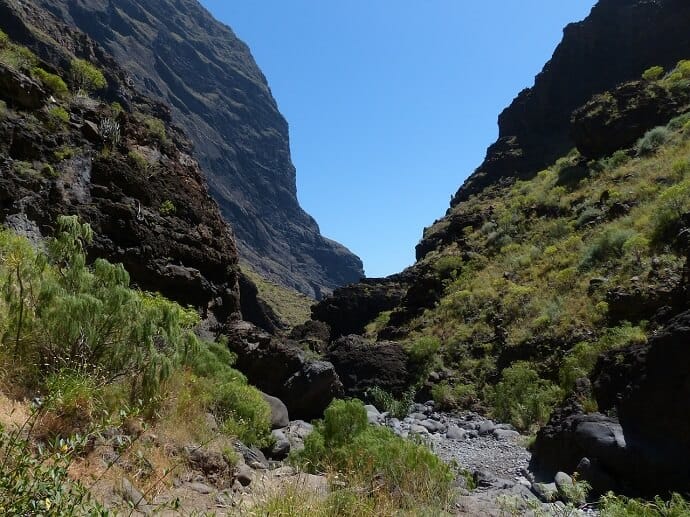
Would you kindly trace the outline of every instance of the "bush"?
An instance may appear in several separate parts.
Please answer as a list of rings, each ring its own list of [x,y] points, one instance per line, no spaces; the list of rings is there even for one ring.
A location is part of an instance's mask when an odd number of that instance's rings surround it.
[[[679,494],[675,493],[671,495],[670,499],[665,501],[661,497],[657,497],[652,501],[646,501],[631,499],[622,496],[618,496],[610,492],[602,497],[600,503],[600,515],[603,517],[682,517],[690,515],[690,503]]]
[[[662,242],[666,242],[674,238],[677,234],[680,227],[680,221],[684,214],[690,211],[690,180],[686,180],[681,183],[672,186],[663,191],[659,197],[653,216],[653,232],[655,240]]]
[[[261,447],[268,446],[271,442],[271,409],[259,391],[253,387],[234,380],[217,385],[212,392],[211,411],[219,420],[222,431],[227,434],[238,438],[246,444]]]
[[[32,427],[31,420],[19,430],[11,433],[0,426],[0,454],[3,458],[0,464],[0,509],[4,515],[83,516],[100,516],[107,515],[106,510],[93,502],[87,489],[82,485],[70,479],[68,471],[76,455],[87,442],[83,439],[60,440],[54,442],[48,447],[39,447],[37,451],[22,434],[24,430]]]
[[[165,216],[172,215],[176,213],[176,208],[172,201],[170,200],[166,200],[161,203],[161,204],[159,208],[159,211],[161,215]]]
[[[441,257],[435,262],[433,266],[438,275],[442,278],[449,278],[463,267],[463,261],[460,256],[452,255],[446,255]]]
[[[588,269],[597,264],[613,258],[619,258],[623,256],[623,247],[626,242],[635,235],[635,231],[631,230],[616,228],[608,228],[596,238],[592,244],[587,249],[581,262],[581,268]]]
[[[70,71],[72,81],[77,89],[88,93],[104,89],[108,85],[102,72],[88,61],[83,59],[72,59]]]
[[[59,106],[55,106],[48,111],[48,126],[53,129],[56,130],[60,128],[69,122],[70,116],[68,112],[63,108]]]
[[[0,62],[1,62],[12,68],[26,72],[30,72],[38,63],[38,59],[35,54],[25,47],[9,44],[4,47],[0,47]]]
[[[390,416],[401,419],[407,416],[411,405],[414,401],[415,389],[411,388],[403,394],[401,398],[397,399],[391,394],[377,386],[367,390],[367,396],[375,407],[382,411],[388,412]]]
[[[67,85],[60,76],[48,72],[41,68],[35,68],[33,71],[34,76],[40,80],[48,89],[50,92],[59,97],[65,97],[69,92]]]
[[[4,31],[0,30],[0,49],[2,49],[6,47],[9,43],[9,41],[10,41],[8,36]]]
[[[605,167],[610,170],[615,169],[624,165],[630,161],[630,157],[627,152],[620,150],[615,152],[608,158],[604,162]]]
[[[478,401],[478,396],[476,387],[471,384],[460,384],[452,385],[446,381],[445,382],[434,385],[432,389],[432,397],[434,401],[442,410],[450,410],[469,407]]]
[[[166,129],[164,123],[160,119],[153,117],[144,117],[144,123],[148,130],[150,135],[154,137],[159,143],[163,144],[167,142],[167,134]]]
[[[671,132],[665,127],[660,126],[650,130],[641,138],[637,142],[636,146],[637,156],[643,156],[651,154],[655,152],[671,138]]]
[[[642,79],[649,81],[656,81],[660,79],[664,76],[665,72],[664,68],[660,66],[654,66],[647,69],[642,75]]]
[[[336,471],[345,476],[349,485],[355,486],[361,483],[370,486],[372,478],[381,484],[380,492],[391,498],[402,508],[416,507],[420,504],[441,507],[446,503],[454,476],[449,467],[424,446],[401,438],[385,427],[374,427],[367,424],[366,412],[362,403],[356,400],[346,401],[338,400],[333,402],[325,412],[323,421],[317,422],[313,433],[306,438],[304,450],[293,456],[293,460],[310,471]]]
[[[492,406],[492,412],[495,418],[510,423],[520,430],[530,430],[536,425],[542,425],[546,423],[554,406],[558,403],[562,396],[562,392],[560,388],[547,380],[541,379],[535,370],[527,362],[518,362],[502,371],[501,381],[494,387],[489,389],[489,400]]]
[[[412,367],[417,372],[420,377],[426,376],[431,368],[438,352],[439,352],[441,344],[438,338],[430,336],[423,336],[414,341],[408,349],[408,353]]]
[[[666,128],[672,131],[677,131],[682,129],[690,120],[690,113],[685,113],[672,119],[667,125]]]

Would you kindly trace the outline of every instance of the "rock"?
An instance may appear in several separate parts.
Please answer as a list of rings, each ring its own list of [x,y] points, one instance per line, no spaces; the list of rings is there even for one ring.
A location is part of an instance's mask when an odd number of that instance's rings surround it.
[[[332,340],[351,334],[360,334],[364,332],[364,327],[382,312],[395,308],[402,301],[407,289],[402,277],[394,275],[390,277],[381,279],[363,279],[359,283],[335,289],[331,295],[312,307],[312,319],[324,322],[330,326]]]
[[[101,141],[101,137],[100,132],[98,126],[94,122],[85,120],[81,127],[81,131],[84,137],[88,140],[93,143],[98,143]]]
[[[618,491],[618,485],[615,479],[608,474],[600,467],[596,461],[592,461],[588,458],[582,458],[578,465],[576,470],[580,479],[588,483],[592,488],[589,495],[593,497],[599,496],[612,491]]]
[[[446,433],[446,437],[451,440],[461,441],[465,439],[467,435],[465,430],[459,428],[457,425],[451,424],[448,428]]]
[[[273,430],[272,435],[275,441],[275,443],[272,447],[270,451],[270,456],[272,459],[281,460],[287,457],[291,449],[291,445],[289,441],[283,431],[277,430]]]
[[[254,477],[254,473],[251,467],[245,464],[241,464],[236,468],[235,477],[238,482],[244,487],[249,486],[252,482]]]
[[[271,424],[273,429],[279,429],[288,426],[290,421],[287,408],[283,402],[276,397],[262,393],[263,397],[269,405],[271,410]]]
[[[375,344],[359,336],[351,335],[337,339],[327,350],[325,358],[332,363],[344,387],[346,395],[353,397],[365,398],[368,389],[376,386],[396,396],[400,396],[408,387],[412,380],[408,369],[409,358],[403,347],[399,343],[389,342],[379,342]]]
[[[364,407],[367,412],[367,413],[371,413],[377,416],[380,416],[380,413],[378,409],[374,406],[369,404],[370,405],[365,405]]]
[[[4,63],[0,63],[0,98],[5,99],[22,108],[29,109],[37,109],[41,107],[47,98],[47,94],[41,85],[36,81],[24,74],[15,70]]]
[[[474,472],[473,476],[475,483],[478,488],[505,489],[511,488],[515,486],[515,483],[509,480],[499,478],[488,470],[486,469],[479,469]]]
[[[289,338],[298,342],[304,347],[316,353],[320,354],[324,353],[330,340],[331,329],[327,323],[315,320],[309,320],[303,324],[295,326],[290,333]]]
[[[493,433],[493,432],[495,428],[495,424],[490,421],[486,421],[481,423],[480,424],[477,430],[478,430],[478,434],[481,436]]]
[[[127,502],[131,504],[136,508],[148,505],[148,503],[141,492],[135,487],[132,484],[128,479],[122,478],[116,488],[116,492]]]
[[[215,417],[212,413],[206,413],[204,416],[208,430],[212,433],[214,433],[218,431],[218,426],[217,421]]]
[[[410,426],[410,432],[413,433],[417,434],[426,435],[429,433],[426,427],[424,427],[420,425],[414,425],[414,424]]]
[[[304,353],[296,343],[266,333],[246,322],[233,322],[228,328],[229,346],[237,355],[237,366],[248,378],[251,383],[268,394],[280,394],[280,399],[286,406],[291,416],[308,419],[321,417],[324,410],[333,399],[343,395],[342,385],[332,364],[324,361],[315,361],[307,359]]]
[[[492,431],[492,433],[497,440],[512,440],[517,438],[521,435],[517,431],[504,429],[499,429],[497,428]]]
[[[235,449],[243,458],[247,465],[253,469],[260,470],[265,470],[269,468],[269,464],[263,453],[255,447],[248,447],[240,442],[234,442]]]
[[[277,478],[294,476],[297,473],[294,467],[288,466],[284,466],[276,469],[272,471],[272,475]]]
[[[439,422],[429,419],[427,419],[420,422],[420,425],[426,428],[430,433],[434,433],[442,431],[445,429],[445,426]]]
[[[531,488],[534,493],[542,502],[546,503],[550,503],[555,501],[558,497],[559,493],[557,488],[556,483],[533,483]]]
[[[219,452],[210,450],[197,445],[188,445],[182,449],[190,465],[194,468],[210,476],[217,476],[222,475],[229,470],[229,466],[223,454]]]
[[[190,489],[203,495],[206,495],[211,493],[215,491],[213,488],[203,483],[198,482],[194,482],[187,485]]]

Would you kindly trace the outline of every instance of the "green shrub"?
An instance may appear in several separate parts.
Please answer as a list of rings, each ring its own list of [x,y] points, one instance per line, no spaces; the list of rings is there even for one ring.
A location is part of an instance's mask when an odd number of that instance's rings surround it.
[[[129,276],[122,265],[114,265],[100,258],[87,266],[85,248],[94,236],[88,225],[80,223],[76,217],[59,217],[56,238],[49,243],[47,253],[34,250],[25,239],[0,232],[0,275],[4,284],[4,299],[8,312],[7,325],[1,338],[2,352],[13,357],[22,368],[19,379],[28,385],[39,384],[49,374],[63,369],[94,376],[103,384],[116,379],[128,383],[132,400],[150,401],[157,393],[161,383],[170,375],[173,365],[183,360],[198,347],[198,342],[191,330],[198,320],[196,313],[157,296],[129,289]]]
[[[615,228],[608,228],[596,238],[592,244],[585,251],[581,264],[581,268],[588,269],[597,264],[613,258],[619,258],[623,256],[623,245],[636,233],[632,230]]]
[[[56,130],[62,127],[70,121],[70,116],[68,112],[63,108],[59,106],[54,107],[49,109],[48,114],[48,120],[47,125],[52,129]]]
[[[262,447],[271,444],[271,409],[261,394],[256,388],[240,382],[232,381],[217,385],[212,394],[211,410],[220,422],[221,428],[226,434],[237,437],[246,444]]]
[[[159,143],[167,143],[167,134],[166,129],[164,123],[160,119],[153,117],[147,117],[143,120],[148,130],[150,135],[154,137]]]
[[[77,89],[88,93],[104,89],[108,84],[102,72],[88,61],[83,59],[73,59],[71,63],[70,73],[73,83]]]
[[[678,116],[672,119],[666,126],[669,130],[673,131],[677,131],[682,129],[690,120],[690,111],[689,113],[685,113]]]
[[[593,207],[587,207],[578,217],[576,221],[576,227],[580,228],[603,217],[603,213],[600,209]]]
[[[367,424],[366,412],[362,403],[356,400],[346,401],[334,401],[324,413],[324,420],[316,423],[314,432],[306,438],[304,450],[293,456],[293,460],[311,472],[326,471],[338,471],[352,487],[362,483],[370,484],[375,477],[381,485],[381,490],[395,499],[401,508],[411,508],[420,505],[434,505],[437,509],[447,502],[454,476],[449,467],[424,446],[401,438],[385,427],[374,427]]]
[[[430,336],[423,336],[413,342],[408,349],[411,365],[422,378],[428,374],[440,349],[441,344],[438,338]]]
[[[176,213],[176,208],[172,201],[170,200],[166,200],[161,203],[161,204],[159,208],[159,211],[161,215],[165,216],[172,215]]]
[[[442,410],[450,410],[469,407],[478,401],[478,395],[476,387],[472,384],[458,384],[452,385],[446,381],[435,385],[432,387],[432,397],[435,403],[440,406]]]
[[[671,132],[665,127],[660,126],[650,130],[641,138],[637,142],[636,146],[637,156],[643,156],[651,154],[655,152],[671,138]]]
[[[0,30],[0,49],[4,48],[8,45],[10,41],[8,36],[4,31]]]
[[[61,147],[53,152],[54,158],[58,161],[62,161],[74,157],[77,152],[77,149],[72,147]]]
[[[70,479],[68,471],[77,454],[86,444],[86,440],[82,438],[56,441],[49,446],[36,448],[22,435],[24,430],[32,427],[33,419],[19,430],[10,433],[0,425],[0,454],[2,458],[0,465],[0,510],[4,515],[77,516],[100,516],[107,515],[106,510],[92,500],[89,491],[81,484]]]
[[[52,165],[48,164],[44,164],[41,169],[41,172],[45,177],[50,178],[54,178],[58,177],[58,173],[57,173]]]
[[[660,497],[656,497],[653,501],[646,501],[631,499],[613,494],[614,493],[610,492],[602,497],[600,503],[600,515],[603,517],[684,517],[690,514],[690,502],[683,498],[680,494],[674,493],[669,500],[665,500]]]
[[[388,412],[390,416],[401,419],[408,415],[410,406],[414,401],[415,389],[411,388],[403,394],[401,398],[397,399],[391,394],[377,386],[367,390],[367,397],[378,410]]]
[[[51,93],[59,97],[65,97],[69,92],[67,85],[60,76],[48,72],[41,68],[38,67],[33,69],[33,75],[41,81]]]
[[[463,267],[463,261],[460,256],[452,255],[444,255],[437,260],[433,265],[434,269],[441,278],[449,278]]]
[[[605,160],[604,164],[607,169],[611,170],[615,169],[624,165],[630,161],[630,157],[626,151],[620,150],[613,153],[610,157]]]
[[[0,62],[12,68],[26,72],[30,72],[38,63],[38,59],[35,54],[25,47],[10,44],[0,48]]]
[[[678,73],[685,79],[690,78],[690,60],[682,60],[677,63],[674,72]]]
[[[139,152],[135,150],[129,151],[127,156],[134,166],[141,171],[145,171],[149,166],[147,159]]]
[[[501,381],[494,387],[489,389],[489,400],[492,406],[492,412],[495,418],[510,423],[520,430],[528,430],[537,425],[542,425],[546,423],[554,406],[558,403],[562,396],[562,392],[560,388],[547,380],[541,379],[536,371],[527,362],[518,362],[502,371]]]
[[[646,70],[642,75],[642,79],[649,81],[655,81],[660,79],[665,75],[665,70],[660,66],[652,66]]]
[[[660,242],[665,242],[674,238],[679,229],[681,217],[690,210],[690,180],[686,180],[668,188],[659,195],[653,217],[653,230],[654,238]]]

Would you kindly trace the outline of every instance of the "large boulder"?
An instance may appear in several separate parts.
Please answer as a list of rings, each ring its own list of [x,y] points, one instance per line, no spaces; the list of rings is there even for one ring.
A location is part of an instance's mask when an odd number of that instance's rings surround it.
[[[353,397],[364,397],[367,389],[376,386],[396,395],[400,395],[411,384],[411,379],[408,355],[399,343],[391,342],[382,342],[374,343],[356,335],[350,335],[338,339],[328,349],[326,357],[333,365],[344,386],[346,394]]]
[[[343,395],[343,388],[332,364],[324,361],[316,361],[308,359],[297,343],[270,335],[247,322],[238,321],[228,324],[226,331],[230,349],[237,354],[237,366],[247,377],[250,382],[264,392],[280,399],[286,406],[291,417],[309,420],[322,416],[324,410],[333,399]]]
[[[16,106],[26,109],[36,109],[41,107],[47,98],[46,92],[39,83],[26,75],[0,62],[0,100],[5,100]]]

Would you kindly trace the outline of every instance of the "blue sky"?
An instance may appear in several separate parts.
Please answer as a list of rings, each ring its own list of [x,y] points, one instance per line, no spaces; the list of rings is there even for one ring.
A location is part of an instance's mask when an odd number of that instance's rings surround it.
[[[497,138],[497,116],[523,88],[533,85],[534,77],[550,57],[567,23],[585,18],[595,0],[246,0],[242,1],[202,0],[203,4],[250,46],[290,127],[292,156],[296,169],[299,203],[318,221],[323,234],[346,245],[363,259],[367,276],[381,276],[397,272],[414,262],[414,249],[424,228],[445,213],[451,196],[483,159],[487,146]]]

